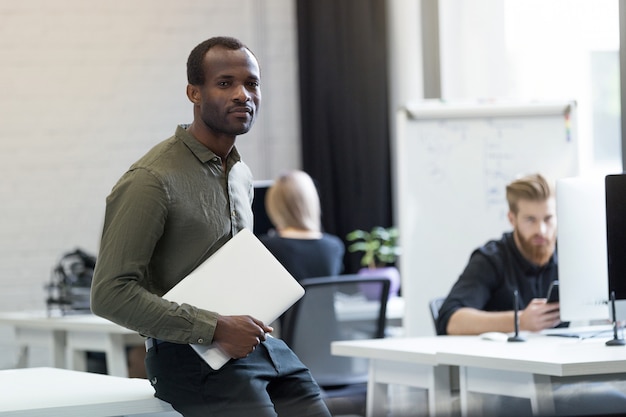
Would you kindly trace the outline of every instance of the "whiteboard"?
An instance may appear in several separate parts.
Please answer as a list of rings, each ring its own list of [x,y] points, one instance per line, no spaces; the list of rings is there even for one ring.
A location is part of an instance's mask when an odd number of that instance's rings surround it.
[[[394,165],[394,197],[402,251],[399,263],[402,279],[402,293],[406,300],[404,327],[407,336],[431,335],[435,333],[428,306],[429,299],[446,295],[465,267],[472,251],[489,240],[500,238],[503,232],[512,230],[507,218],[508,207],[505,196],[505,185],[518,176],[539,171],[552,180],[577,175],[579,164],[578,142],[576,132],[576,105],[575,101],[514,103],[482,102],[465,102],[447,103],[435,99],[409,103],[397,112],[397,133],[393,151]]]

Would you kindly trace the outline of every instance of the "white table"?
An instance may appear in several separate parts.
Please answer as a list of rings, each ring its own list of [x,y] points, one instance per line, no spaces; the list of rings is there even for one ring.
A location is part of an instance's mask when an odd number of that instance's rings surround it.
[[[468,416],[479,404],[474,403],[468,394],[472,392],[514,396],[530,399],[533,415],[553,415],[555,411],[553,392],[554,382],[566,383],[570,381],[575,382],[583,379],[597,381],[626,377],[626,347],[609,347],[604,344],[610,337],[581,340],[577,339],[534,335],[529,335],[526,342],[513,343],[482,340],[477,337],[469,337],[462,344],[456,345],[441,346],[437,354],[437,363],[459,366],[459,383],[462,416]]]
[[[534,415],[549,415],[554,413],[553,384],[557,382],[564,383],[581,379],[599,381],[618,377],[626,379],[626,347],[609,347],[604,344],[610,337],[583,340],[531,334],[526,342],[514,343],[483,340],[476,336],[451,336],[379,339],[375,340],[332,342],[331,351],[334,355],[370,358],[367,417],[383,415],[386,399],[386,388],[388,384],[400,384],[428,389],[429,399],[429,415],[449,415],[450,388],[452,384],[449,371],[452,367],[458,367],[461,410],[462,416],[477,415],[473,412],[479,404],[470,392],[515,396],[530,399]]]
[[[126,378],[53,368],[27,368],[0,371],[0,390],[2,397],[0,404],[0,416],[15,417],[23,416],[34,417],[99,417],[135,415],[180,416],[170,405],[154,397],[154,389],[146,379]]]
[[[359,298],[354,299],[350,297],[335,299],[335,307],[339,321],[348,321],[371,320],[378,315],[379,301],[370,301]],[[405,304],[403,298],[394,296],[388,299],[386,314],[388,325],[401,325],[404,314]]]
[[[77,370],[86,370],[86,357],[84,353],[88,351],[105,352],[108,374],[118,376],[128,376],[126,346],[143,345],[144,339],[135,332],[92,314],[70,314],[62,315],[55,311],[50,317],[46,311],[24,311],[20,312],[0,312],[0,323],[12,326],[15,330],[16,340],[21,349],[19,367],[28,366],[29,355],[33,347],[43,347],[49,356],[44,360],[47,366]],[[359,301],[341,302],[337,306],[341,320],[350,321],[363,319],[377,314],[376,302]],[[389,300],[387,315],[390,323],[401,323],[404,312],[404,303],[402,298],[394,297]]]
[[[388,385],[395,384],[426,389],[428,396],[428,413],[431,417],[440,416],[448,416],[452,413],[451,406],[452,399],[451,394],[450,367],[437,361],[437,353],[441,346],[454,342],[455,336],[444,340],[439,337],[424,338],[390,338],[367,340],[339,341],[331,343],[331,353],[340,356],[362,357],[370,359],[366,413],[368,417],[386,415],[389,406],[388,395]]]
[[[28,356],[32,347],[37,346],[45,347],[49,353],[48,358],[48,365],[60,368],[66,368],[76,370],[86,370],[86,362],[85,351],[105,352],[108,374],[118,376],[128,376],[126,353],[126,346],[143,344],[143,338],[135,332],[92,314],[53,315],[49,317],[45,311],[35,311],[33,312],[14,312],[0,313],[0,324],[5,324],[14,327],[17,341],[22,351],[20,366],[27,366]]]

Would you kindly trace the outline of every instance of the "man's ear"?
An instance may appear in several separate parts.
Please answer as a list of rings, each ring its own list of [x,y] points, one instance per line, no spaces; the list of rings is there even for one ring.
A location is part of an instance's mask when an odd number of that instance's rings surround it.
[[[507,216],[510,223],[514,228],[516,224],[516,216],[512,211],[508,211],[508,215]]]
[[[200,102],[201,95],[200,93],[200,89],[196,86],[188,83],[186,91],[188,97],[191,102],[195,104],[199,104]]]

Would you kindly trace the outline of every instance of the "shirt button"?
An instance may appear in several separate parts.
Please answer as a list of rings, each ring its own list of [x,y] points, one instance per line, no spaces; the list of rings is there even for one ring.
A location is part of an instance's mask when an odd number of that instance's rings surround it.
[[[196,341],[200,344],[202,344],[204,341],[204,339],[200,338]]]
[[[231,214],[232,214],[232,217],[236,217],[236,212],[234,209]]]

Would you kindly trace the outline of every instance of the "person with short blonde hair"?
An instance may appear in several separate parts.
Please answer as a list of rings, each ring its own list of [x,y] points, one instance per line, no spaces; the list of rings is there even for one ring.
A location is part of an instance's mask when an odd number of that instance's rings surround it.
[[[266,193],[265,202],[268,216],[277,229],[282,230],[292,229],[319,233],[321,229],[321,212],[319,196],[313,180],[306,172],[295,170],[280,175]]]
[[[517,214],[518,210],[518,202],[521,200],[535,201],[539,202],[546,201],[554,196],[554,186],[545,178],[541,174],[537,173],[521,177],[513,181],[506,186],[506,198],[508,203],[509,209],[512,213]]]
[[[491,331],[514,332],[514,290],[519,292],[519,329],[527,331],[538,331],[560,325],[559,303],[546,303],[546,294],[551,283],[558,279],[556,253],[556,202],[552,184],[541,174],[536,173],[517,178],[506,185],[506,197],[509,206],[508,219],[514,231],[504,233],[500,240],[491,240],[473,252],[465,269],[451,290],[441,307],[437,321],[437,334],[478,334]]]
[[[323,232],[321,226],[321,212],[319,196],[313,180],[306,172],[299,170],[292,170],[278,176],[266,193],[265,204],[268,215],[276,230],[260,238],[265,245],[291,274],[298,280],[307,278],[336,275],[343,271],[343,258],[345,251],[345,246],[339,237]]]
[[[520,307],[518,319],[520,330],[535,332],[557,326],[569,325],[560,322],[559,303],[546,301],[547,289],[552,282],[558,280],[556,241],[557,235],[556,203],[554,185],[541,174],[535,173],[512,180],[506,187],[506,198],[509,206],[508,219],[514,231],[504,233],[500,240],[491,240],[473,252],[465,269],[451,290],[440,309],[436,325],[438,334],[477,334],[492,332],[512,333],[514,329],[514,290],[518,290]],[[577,415],[605,415],[621,413],[626,409],[626,398],[622,381],[598,382],[582,380],[572,383],[556,384],[553,393],[556,415],[566,416]],[[524,409],[529,405],[512,399],[496,398],[494,415],[508,414],[515,409],[518,415],[526,415]],[[483,415],[492,415],[487,411]]]

